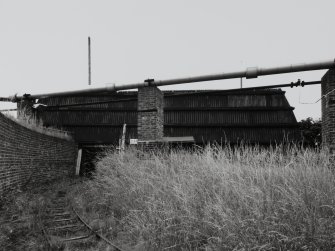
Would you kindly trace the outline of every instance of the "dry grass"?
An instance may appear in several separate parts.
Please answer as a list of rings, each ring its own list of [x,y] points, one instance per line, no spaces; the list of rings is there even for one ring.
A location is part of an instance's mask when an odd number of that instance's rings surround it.
[[[24,250],[46,250],[45,241],[40,229],[38,217],[38,212],[47,204],[42,195],[43,191],[51,184],[42,185],[37,188],[31,188],[27,191],[15,190],[7,193],[5,197],[0,197],[0,250],[15,250],[19,251]]]
[[[93,180],[80,186],[74,194],[76,205],[90,222],[111,239],[128,250],[317,250],[333,250],[335,246],[335,179],[333,171],[329,167],[329,155],[322,151],[292,147],[279,147],[268,149],[242,146],[234,149],[228,147],[223,150],[213,147],[194,152],[178,151],[167,154],[159,154],[148,160],[138,158],[136,152],[128,152],[122,156],[111,152],[97,162],[97,170]]]
[[[23,115],[26,113],[22,112],[21,114],[22,115],[17,118],[12,115],[12,114],[4,112],[3,114],[10,119],[23,126],[31,130],[47,135],[67,140],[73,140],[71,134],[68,132],[64,130],[60,130],[55,128],[48,127],[48,128],[43,126],[43,122],[35,117],[36,116],[29,116]]]

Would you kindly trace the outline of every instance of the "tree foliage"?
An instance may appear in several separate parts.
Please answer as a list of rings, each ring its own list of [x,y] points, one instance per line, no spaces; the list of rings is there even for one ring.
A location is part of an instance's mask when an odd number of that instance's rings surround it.
[[[313,118],[309,117],[299,122],[299,127],[302,134],[303,142],[304,145],[311,146],[320,146],[320,145],[322,141],[321,128],[322,122],[321,124],[321,119],[313,120]]]

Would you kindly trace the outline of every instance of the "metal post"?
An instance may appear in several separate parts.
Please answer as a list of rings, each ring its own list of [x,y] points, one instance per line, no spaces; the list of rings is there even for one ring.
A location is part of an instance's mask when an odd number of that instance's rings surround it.
[[[89,36],[88,39],[88,85],[91,85],[91,40]]]

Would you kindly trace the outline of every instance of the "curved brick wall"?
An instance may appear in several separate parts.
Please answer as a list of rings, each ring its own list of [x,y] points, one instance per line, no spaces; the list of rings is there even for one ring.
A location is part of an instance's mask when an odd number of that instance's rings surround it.
[[[74,142],[50,136],[37,132],[31,130],[18,124],[0,113],[0,197],[7,191],[21,187],[30,184],[36,184],[66,176],[73,175],[75,168],[75,163],[77,155],[77,146]]]

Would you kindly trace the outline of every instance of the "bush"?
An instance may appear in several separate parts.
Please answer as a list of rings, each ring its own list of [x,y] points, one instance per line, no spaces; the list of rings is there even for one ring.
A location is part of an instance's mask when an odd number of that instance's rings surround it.
[[[314,146],[312,147],[320,146],[322,141],[322,131],[321,133],[322,122],[319,118],[319,120],[314,120],[310,117],[308,118],[299,122],[299,127],[301,131],[303,140],[303,144],[306,146]]]

